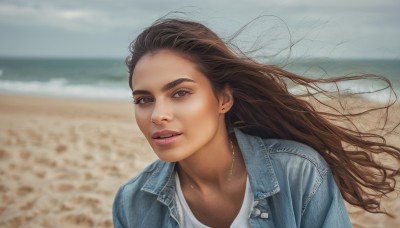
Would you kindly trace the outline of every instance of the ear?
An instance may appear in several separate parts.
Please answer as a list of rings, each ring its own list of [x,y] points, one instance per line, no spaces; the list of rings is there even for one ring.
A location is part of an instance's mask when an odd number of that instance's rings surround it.
[[[233,96],[233,91],[231,87],[227,85],[221,90],[218,97],[219,103],[219,112],[222,114],[226,113],[230,110],[233,105],[234,101]]]

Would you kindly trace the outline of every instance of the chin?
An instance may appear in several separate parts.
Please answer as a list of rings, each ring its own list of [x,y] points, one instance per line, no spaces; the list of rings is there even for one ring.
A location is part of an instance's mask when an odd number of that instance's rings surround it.
[[[187,158],[187,155],[183,154],[179,151],[175,150],[154,150],[157,156],[161,161],[168,162],[178,162],[183,160]]]
[[[157,153],[158,158],[162,161],[167,162],[179,162],[181,159],[182,161],[182,159],[172,156],[159,156]]]

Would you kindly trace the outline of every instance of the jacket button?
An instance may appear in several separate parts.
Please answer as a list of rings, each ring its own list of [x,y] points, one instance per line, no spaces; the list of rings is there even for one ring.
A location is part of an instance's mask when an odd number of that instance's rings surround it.
[[[268,213],[261,213],[260,217],[264,219],[268,219],[269,215]]]
[[[257,206],[259,203],[259,201],[254,201],[253,203],[253,207]]]
[[[257,208],[254,209],[254,214],[255,216],[259,216],[261,213],[261,211]]]

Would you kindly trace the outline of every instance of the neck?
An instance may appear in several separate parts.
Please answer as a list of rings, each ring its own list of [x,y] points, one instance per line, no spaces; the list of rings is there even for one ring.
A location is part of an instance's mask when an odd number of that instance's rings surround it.
[[[225,143],[218,143],[213,147],[211,146],[204,148],[193,156],[182,161],[178,162],[178,171],[182,184],[187,186],[191,186],[191,188],[196,188],[201,190],[207,188],[221,188],[228,185],[231,180],[236,178],[245,172],[244,163],[239,149],[235,141],[231,141],[227,136],[223,142]]]

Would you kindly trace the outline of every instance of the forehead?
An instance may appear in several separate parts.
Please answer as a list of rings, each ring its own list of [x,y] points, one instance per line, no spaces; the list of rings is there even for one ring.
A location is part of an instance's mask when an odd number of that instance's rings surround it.
[[[208,79],[198,70],[198,66],[193,62],[179,53],[167,50],[161,50],[154,53],[149,53],[143,56],[137,63],[133,72],[132,77],[132,89],[142,89],[142,87],[154,87],[158,85],[162,85],[179,78],[189,78],[194,80],[199,83],[206,81],[208,84]]]

